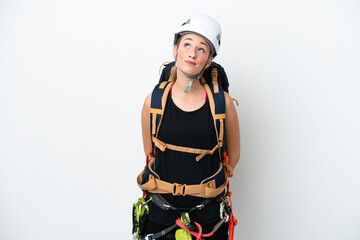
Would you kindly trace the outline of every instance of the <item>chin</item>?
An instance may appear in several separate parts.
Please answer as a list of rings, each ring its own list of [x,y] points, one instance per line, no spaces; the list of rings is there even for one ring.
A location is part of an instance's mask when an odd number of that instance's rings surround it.
[[[185,65],[185,66],[183,65],[181,65],[179,66],[182,71],[188,75],[193,76],[197,76],[200,72],[202,70],[200,70],[195,67],[190,67]]]

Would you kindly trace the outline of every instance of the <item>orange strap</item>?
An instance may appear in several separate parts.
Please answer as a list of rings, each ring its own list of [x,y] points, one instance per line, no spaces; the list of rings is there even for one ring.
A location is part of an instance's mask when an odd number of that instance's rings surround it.
[[[238,223],[236,218],[233,214],[233,208],[231,198],[231,192],[228,192],[228,198],[230,206],[231,212],[229,218],[229,240],[233,240],[234,238],[234,228]],[[228,190],[229,188],[229,182],[228,184]]]
[[[229,159],[227,155],[226,151],[224,151],[224,157],[223,155],[225,162],[226,160],[226,167],[228,171],[228,177],[230,175],[229,168]]]
[[[215,145],[213,149],[209,150],[201,149],[186,147],[178,146],[170,144],[165,143],[155,137],[153,137],[153,141],[156,147],[160,149],[163,153],[166,149],[169,149],[182,152],[192,153],[197,154],[201,154],[195,158],[197,162],[201,160],[204,156],[208,154],[213,155],[213,154],[218,148],[222,147],[222,142],[220,142],[216,145]]]
[[[219,93],[219,88],[217,79],[218,77],[218,72],[216,68],[212,68],[211,74],[213,87],[214,87],[214,93]]]

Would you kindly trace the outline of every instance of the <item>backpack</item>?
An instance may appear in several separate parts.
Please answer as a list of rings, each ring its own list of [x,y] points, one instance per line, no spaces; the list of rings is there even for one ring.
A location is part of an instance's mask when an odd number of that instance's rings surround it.
[[[142,190],[154,193],[171,193],[174,195],[189,195],[207,198],[212,198],[226,195],[225,189],[228,182],[228,177],[232,177],[232,170],[228,163],[228,158],[226,154],[225,129],[225,100],[224,91],[228,92],[229,83],[224,70],[220,65],[214,62],[205,70],[200,80],[203,81],[208,97],[210,105],[210,109],[214,120],[214,124],[217,137],[217,145],[212,149],[199,149],[172,145],[163,142],[156,137],[159,130],[167,97],[171,88],[175,82],[176,70],[175,62],[165,64],[158,83],[153,90],[151,99],[150,116],[150,127],[152,143],[152,149],[148,155],[145,170],[138,176],[138,185]],[[198,161],[207,154],[213,154],[218,150],[220,162],[219,169],[216,174],[204,180],[198,185],[189,185],[185,186],[180,184],[173,184],[162,181],[153,169],[155,159],[155,152],[157,149],[164,151],[167,149],[198,154],[195,161]]]

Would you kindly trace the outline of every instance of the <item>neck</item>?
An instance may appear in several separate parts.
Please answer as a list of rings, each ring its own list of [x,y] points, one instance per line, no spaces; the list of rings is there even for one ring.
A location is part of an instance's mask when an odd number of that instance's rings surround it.
[[[184,72],[178,67],[177,62],[175,62],[177,69],[177,76],[181,76],[180,75],[184,78],[187,79],[187,83],[188,82],[184,91],[185,93],[189,93],[190,90],[194,82],[199,82],[198,80],[200,79],[205,69],[205,66],[199,74],[195,76],[189,75]]]

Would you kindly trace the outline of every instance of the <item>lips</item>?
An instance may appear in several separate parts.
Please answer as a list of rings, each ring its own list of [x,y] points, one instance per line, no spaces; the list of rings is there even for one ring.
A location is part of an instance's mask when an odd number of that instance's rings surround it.
[[[196,64],[196,63],[189,60],[186,60],[185,63],[191,66],[195,66]]]

